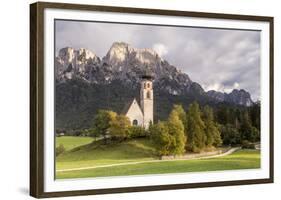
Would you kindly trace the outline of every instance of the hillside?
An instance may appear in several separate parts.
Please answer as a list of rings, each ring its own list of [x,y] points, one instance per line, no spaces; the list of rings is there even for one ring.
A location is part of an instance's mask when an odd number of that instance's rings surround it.
[[[79,146],[72,149],[57,157],[56,160],[57,166],[56,164],[56,169],[60,169],[79,168],[83,167],[104,165],[108,164],[125,163],[137,160],[139,161],[150,160],[155,159],[154,152],[154,148],[150,140],[146,139],[138,139],[134,140],[130,140],[120,143],[112,143],[105,145],[102,141],[98,141]],[[72,140],[74,143],[77,139],[73,136]]]

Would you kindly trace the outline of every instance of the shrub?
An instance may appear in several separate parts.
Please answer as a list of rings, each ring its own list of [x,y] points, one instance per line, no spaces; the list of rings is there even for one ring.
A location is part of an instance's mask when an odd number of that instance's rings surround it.
[[[242,143],[242,148],[245,149],[255,149],[255,144],[252,143],[247,140],[243,140]]]
[[[131,138],[135,138],[146,137],[148,135],[147,132],[143,127],[139,126],[131,126],[129,129],[130,136]]]
[[[56,149],[56,156],[58,156],[66,151],[66,150],[63,144],[60,144]]]

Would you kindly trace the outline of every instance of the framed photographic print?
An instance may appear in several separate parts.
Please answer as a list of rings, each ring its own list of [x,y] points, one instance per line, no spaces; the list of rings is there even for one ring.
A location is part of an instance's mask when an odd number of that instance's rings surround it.
[[[39,2],[30,6],[30,137],[30,194],[37,198],[50,197],[176,189],[264,183],[273,183],[273,17],[162,10]]]

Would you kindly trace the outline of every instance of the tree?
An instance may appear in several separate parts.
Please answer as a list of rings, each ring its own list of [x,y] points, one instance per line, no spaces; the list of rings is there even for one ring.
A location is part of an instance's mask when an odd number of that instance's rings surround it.
[[[257,102],[253,104],[254,105],[249,108],[250,109],[249,113],[250,111],[250,117],[252,122],[252,126],[256,127],[259,131],[260,129],[260,102]]]
[[[58,156],[66,151],[66,150],[63,144],[61,144],[57,147],[56,148],[56,156]]]
[[[238,130],[240,127],[240,123],[237,117],[236,116],[234,123],[234,127]]]
[[[186,137],[184,131],[184,127],[183,123],[180,119],[178,110],[176,108],[172,110],[169,116],[167,124],[168,124],[169,134],[173,137],[175,142],[173,143],[171,143],[170,152],[171,153],[175,155],[179,155],[184,153],[185,151]],[[181,114],[183,114],[182,112]]]
[[[239,130],[241,134],[242,138],[242,140],[247,140],[252,142],[254,140],[254,136],[252,134],[252,127],[249,115],[247,110],[246,109],[243,113],[242,117],[242,121],[241,126]]]
[[[230,124],[226,124],[228,125],[221,125],[220,128],[222,138],[223,142],[223,144],[228,145],[235,145],[240,144],[242,140],[241,137],[241,136],[237,129]]]
[[[91,137],[94,137],[94,141],[96,141],[98,136],[100,136],[99,132],[98,131],[97,132],[95,128],[91,128],[87,130],[89,131],[88,132]]]
[[[177,112],[177,114],[179,118],[185,126],[186,122],[186,113],[183,108],[182,105],[175,104],[177,105],[173,105],[172,113],[173,111]]]
[[[252,126],[251,130],[252,134],[251,133],[252,138],[251,138],[253,142],[260,141],[260,129],[259,131],[256,127]]]
[[[186,113],[183,108],[182,105],[174,105],[173,107],[173,111],[177,112],[179,118],[182,122],[184,126],[184,131],[186,139],[186,140],[188,139],[187,126],[187,118]]]
[[[124,115],[117,115],[114,119],[110,121],[109,133],[114,137],[123,140],[129,138],[130,134],[130,130],[131,124],[129,118]]]
[[[206,139],[205,143],[207,147],[215,146],[216,147],[222,143],[221,137],[220,134],[221,134],[219,130],[218,126],[214,121],[214,117],[212,108],[208,106],[205,106],[203,110],[203,117],[205,125],[205,129]]]
[[[165,155],[169,155],[171,152],[170,153],[171,147],[171,145],[175,143],[175,138],[169,134],[169,130],[168,126],[166,122],[158,122],[157,124],[151,125],[149,131],[156,150],[156,152],[160,157]]]
[[[197,102],[193,102],[195,103],[190,104],[188,113],[187,114],[187,131],[188,135],[187,146],[186,148],[194,152],[200,152],[205,146],[205,142],[206,138],[205,133],[204,134],[205,125],[202,119],[201,118],[201,114],[199,106]]]
[[[155,145],[156,151],[159,156],[168,155],[179,155],[184,153],[185,151],[186,137],[184,131],[184,127],[183,123],[180,118],[180,114],[185,114],[183,110],[183,112],[179,112],[180,108],[176,106],[174,106],[174,108],[171,112],[167,121],[156,124],[150,126],[149,131],[152,139]]]
[[[101,135],[103,136],[104,140],[105,144],[106,143],[106,139],[110,126],[111,121],[115,119],[117,115],[115,112],[107,110],[99,110],[97,114],[94,119],[93,124],[93,125],[91,133],[95,138]]]
[[[217,115],[217,121],[221,124],[226,124],[230,123],[230,113],[229,108],[225,106],[220,106],[222,107],[218,108]]]

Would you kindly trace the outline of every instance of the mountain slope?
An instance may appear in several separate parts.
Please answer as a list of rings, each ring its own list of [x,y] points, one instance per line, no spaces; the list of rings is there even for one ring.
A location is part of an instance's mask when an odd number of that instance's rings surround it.
[[[225,103],[233,105],[248,106],[252,105],[252,101],[249,93],[244,90],[234,90],[228,94],[215,91],[211,91],[205,92],[201,85],[191,80],[189,76],[163,59],[154,51],[150,49],[140,49],[134,48],[123,42],[115,42],[111,47],[105,56],[101,59],[92,51],[82,48],[76,50],[72,48],[68,47],[61,49],[55,59],[56,77],[56,121],[58,127],[77,129],[89,126],[94,115],[98,109],[109,109],[120,112],[125,104],[133,98],[139,96],[139,90],[140,76],[147,71],[150,71],[154,76],[155,120],[161,119],[165,119],[170,111],[173,104],[181,104],[187,109],[189,104],[195,100],[202,104],[212,104]]]

